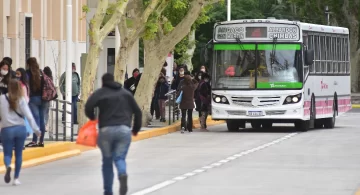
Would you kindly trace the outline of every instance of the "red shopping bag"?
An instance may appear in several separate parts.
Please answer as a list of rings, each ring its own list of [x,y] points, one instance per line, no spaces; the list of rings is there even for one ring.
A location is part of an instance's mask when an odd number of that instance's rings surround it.
[[[82,145],[94,147],[96,147],[97,143],[97,136],[98,138],[97,127],[98,121],[96,120],[94,121],[89,121],[83,125],[79,131],[78,136],[76,143]]]

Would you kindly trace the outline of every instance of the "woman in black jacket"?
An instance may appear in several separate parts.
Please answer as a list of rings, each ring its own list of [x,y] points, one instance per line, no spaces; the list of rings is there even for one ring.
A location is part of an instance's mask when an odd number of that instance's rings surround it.
[[[28,147],[44,147],[44,136],[45,132],[44,113],[44,106],[42,98],[42,91],[44,83],[44,80],[42,76],[40,71],[38,62],[37,62],[36,58],[31,57],[27,61],[27,69],[28,67],[27,73],[29,78],[30,94],[29,106],[32,113],[37,124],[40,128],[41,134],[39,142],[37,144],[38,138],[38,137],[35,133],[33,136],[32,142],[31,142],[25,146]]]

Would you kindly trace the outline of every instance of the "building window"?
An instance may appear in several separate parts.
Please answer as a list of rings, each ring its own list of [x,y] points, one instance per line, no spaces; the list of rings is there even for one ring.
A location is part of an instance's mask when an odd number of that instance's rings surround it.
[[[108,48],[107,51],[107,72],[110,73],[114,74],[115,62],[115,48]]]
[[[30,17],[26,17],[25,20],[25,60],[26,60],[31,57],[31,49],[32,33],[31,35],[32,31],[32,18]]]

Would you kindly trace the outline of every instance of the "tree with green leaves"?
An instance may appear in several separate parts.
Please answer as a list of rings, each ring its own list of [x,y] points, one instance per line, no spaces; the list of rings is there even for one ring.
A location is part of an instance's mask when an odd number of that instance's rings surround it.
[[[163,11],[155,12],[151,16],[146,24],[146,31],[143,37],[145,54],[145,60],[144,70],[142,74],[141,79],[137,87],[135,98],[137,101],[143,112],[144,118],[143,124],[147,124],[148,115],[145,113],[149,113],[152,96],[155,85],[159,77],[159,75],[166,57],[184,37],[188,35],[191,30],[191,28],[195,22],[207,7],[221,0],[168,0],[166,4],[162,7]],[[171,13],[176,14],[176,19],[169,19],[166,17],[174,17]]]
[[[124,13],[128,3],[128,0],[118,0],[113,3],[109,3],[109,0],[99,0],[98,2],[96,11],[93,17],[89,23],[89,29],[88,33],[90,46],[84,70],[84,76],[81,83],[82,99],[87,100],[89,96],[94,90],[94,83],[98,65],[100,53],[102,50],[103,41],[108,35],[119,23],[121,18]],[[87,120],[83,112],[80,112],[79,121],[80,125],[84,124]],[[86,6],[83,7],[83,12],[89,13],[90,8]],[[80,103],[80,110],[84,110],[85,100]]]

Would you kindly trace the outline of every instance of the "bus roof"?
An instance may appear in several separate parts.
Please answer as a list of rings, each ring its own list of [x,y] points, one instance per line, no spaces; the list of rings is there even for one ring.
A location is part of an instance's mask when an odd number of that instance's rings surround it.
[[[220,22],[216,24],[214,25],[229,24],[250,23],[263,23],[268,22],[266,23],[281,24],[295,24],[299,26],[303,31],[308,31],[324,33],[328,33],[345,34],[349,34],[349,29],[347,28],[334,26],[330,26],[317,24],[305,23],[297,21],[284,20],[280,19],[245,19],[241,20],[236,20]]]

